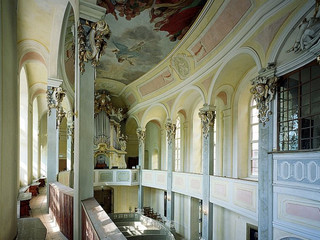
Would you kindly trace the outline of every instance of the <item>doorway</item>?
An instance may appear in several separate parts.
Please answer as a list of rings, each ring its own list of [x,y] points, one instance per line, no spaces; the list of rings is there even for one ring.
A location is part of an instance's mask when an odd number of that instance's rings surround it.
[[[107,213],[112,213],[113,211],[113,189],[110,187],[102,187],[102,189],[100,190],[95,190],[94,193],[94,197],[101,206],[105,211]]]

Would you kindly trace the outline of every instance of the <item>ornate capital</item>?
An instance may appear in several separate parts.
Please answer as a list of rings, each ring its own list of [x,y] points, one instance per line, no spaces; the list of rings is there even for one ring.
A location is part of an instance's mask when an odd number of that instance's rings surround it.
[[[214,126],[215,116],[216,116],[215,112],[215,108],[208,105],[209,104],[204,104],[204,106],[200,109],[198,114],[201,120],[202,124],[202,129],[203,135],[206,139],[208,136],[209,130],[211,126]]]
[[[136,131],[139,143],[139,147],[140,146],[144,143],[145,137],[145,130],[144,132],[141,128],[137,128],[137,129]]]
[[[168,120],[166,124],[165,123],[165,127],[167,134],[167,139],[169,144],[172,144],[173,139],[175,138],[176,127],[177,126],[170,121],[172,120]]]
[[[50,87],[52,88],[48,88],[47,93],[48,111],[49,117],[51,114],[51,109],[54,108],[55,108],[57,112],[56,119],[56,127],[57,129],[60,125],[63,119],[66,115],[61,104],[66,94],[64,90],[60,87]]]
[[[88,60],[91,60],[91,64],[94,68],[98,65],[101,57],[104,53],[104,49],[108,46],[106,40],[110,38],[111,33],[108,24],[103,20],[99,20],[98,22],[94,23],[85,22],[84,25],[80,23],[78,27],[79,49],[79,59],[80,71],[82,74],[85,70],[84,66],[84,62],[88,62]]]
[[[252,80],[252,83],[253,87],[251,87],[250,91],[253,95],[255,102],[256,100],[257,106],[258,111],[259,109],[259,114],[258,116],[261,123],[265,126],[266,122],[270,121],[269,120],[269,115],[273,114],[270,110],[270,103],[274,98],[278,81],[278,78],[274,75],[275,71],[275,65],[273,64],[268,64],[268,68],[260,70],[259,76]]]

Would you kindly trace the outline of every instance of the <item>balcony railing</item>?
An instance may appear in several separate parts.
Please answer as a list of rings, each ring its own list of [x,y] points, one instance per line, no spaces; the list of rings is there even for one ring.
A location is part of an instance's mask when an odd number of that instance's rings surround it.
[[[117,185],[118,186],[131,186],[138,185],[139,183],[139,171],[135,169],[95,169],[94,172],[94,186],[108,185],[113,186]]]

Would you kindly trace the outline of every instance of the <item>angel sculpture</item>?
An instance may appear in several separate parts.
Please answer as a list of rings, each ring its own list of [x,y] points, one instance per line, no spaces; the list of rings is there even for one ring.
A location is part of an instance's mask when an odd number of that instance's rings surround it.
[[[116,42],[113,41],[113,44],[118,48],[111,51],[115,53],[115,54],[119,63],[126,61],[131,65],[134,65],[134,62],[131,60],[133,59],[139,55],[142,48],[145,43],[146,42],[142,41],[137,44],[136,44],[130,48],[129,49],[126,45]]]

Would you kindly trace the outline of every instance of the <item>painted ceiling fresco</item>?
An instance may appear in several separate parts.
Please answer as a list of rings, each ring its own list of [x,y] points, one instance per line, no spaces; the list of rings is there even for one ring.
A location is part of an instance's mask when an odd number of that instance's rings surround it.
[[[106,20],[111,30],[111,36],[108,42],[108,46],[104,54],[101,58],[100,64],[97,68],[97,79],[106,79],[118,81],[124,84],[128,84],[140,77],[157,65],[160,61],[166,57],[178,42],[184,36],[191,26],[204,6],[206,0],[197,0],[193,1],[189,0],[98,0],[98,5],[106,8]]]

